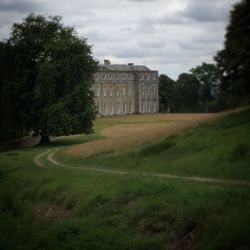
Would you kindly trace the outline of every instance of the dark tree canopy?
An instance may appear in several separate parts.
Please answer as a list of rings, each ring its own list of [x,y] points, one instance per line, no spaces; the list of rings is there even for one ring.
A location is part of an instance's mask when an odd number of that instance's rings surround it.
[[[185,73],[181,74],[176,82],[173,93],[173,112],[195,112],[200,111],[199,102],[199,96],[200,84],[199,82],[193,74],[192,74]]]
[[[24,116],[19,108],[17,100],[19,97],[19,93],[18,95],[15,79],[16,81],[16,74],[17,68],[13,60],[14,56],[14,48],[9,44],[11,43],[7,42],[0,42],[0,69],[1,67],[0,74],[0,115],[1,119],[0,126],[0,141],[11,140],[22,136],[25,134],[24,121]]]
[[[209,110],[209,102],[213,100],[217,97],[218,93],[218,90],[220,82],[219,77],[219,73],[217,68],[216,65],[212,64],[203,63],[202,65],[198,66],[197,67],[190,70],[192,73],[200,83],[200,90],[199,92],[200,96],[200,100],[202,104],[203,108],[203,111],[208,112]]]
[[[227,28],[225,39],[224,49],[218,52],[217,56],[215,58],[222,76],[221,93],[221,97],[226,102],[225,106],[233,106],[245,103],[243,102],[249,103],[250,97],[250,84],[249,80],[250,72],[250,14],[250,0],[243,0],[236,4],[231,12],[230,18],[230,22]]]
[[[163,112],[167,112],[171,111],[172,103],[172,99],[174,83],[175,83],[174,80],[173,80],[166,75],[162,74],[159,78],[159,93],[160,111]]]
[[[92,122],[95,117],[95,109],[91,87],[93,83],[93,74],[96,69],[96,62],[91,55],[91,47],[87,44],[85,39],[79,38],[73,28],[63,26],[61,22],[61,18],[57,16],[53,17],[36,16],[31,14],[20,23],[14,24],[10,38],[8,42],[14,52],[12,59],[13,63],[16,67],[15,72],[15,76],[11,83],[13,85],[18,97],[15,102],[18,107],[17,111],[21,114],[21,125],[28,131],[34,130],[35,134],[39,134],[44,137],[83,133],[88,133],[92,131]],[[6,80],[3,84],[9,88],[9,84]]]

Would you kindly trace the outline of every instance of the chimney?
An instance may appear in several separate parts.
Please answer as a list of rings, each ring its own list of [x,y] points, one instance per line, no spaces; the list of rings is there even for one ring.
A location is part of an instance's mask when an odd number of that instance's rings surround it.
[[[104,59],[104,64],[106,65],[110,65],[111,64],[110,60],[106,59]]]

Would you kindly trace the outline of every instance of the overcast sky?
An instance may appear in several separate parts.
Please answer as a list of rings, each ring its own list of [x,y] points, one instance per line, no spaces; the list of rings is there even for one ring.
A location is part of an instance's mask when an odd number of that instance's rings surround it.
[[[93,45],[93,55],[97,60],[110,59],[112,63],[126,64],[131,62],[148,66],[151,70],[157,70],[175,79],[183,72],[188,72],[190,68],[200,65],[203,62],[212,62],[216,52],[222,48],[224,39],[225,29],[228,22],[229,12],[232,7],[239,0],[32,0],[0,0],[0,39],[8,38],[13,22],[19,22],[30,13],[41,14],[59,15],[63,17],[63,23],[68,26],[73,26],[80,36],[87,38],[89,44]]]

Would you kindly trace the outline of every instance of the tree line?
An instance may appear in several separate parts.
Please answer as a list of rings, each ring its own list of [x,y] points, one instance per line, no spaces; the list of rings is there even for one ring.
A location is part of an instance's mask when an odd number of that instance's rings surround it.
[[[250,1],[243,0],[234,6],[230,14],[230,20],[226,30],[225,40],[223,49],[216,54],[214,64],[205,63],[190,70],[190,73],[184,73],[180,75],[176,81],[173,80],[166,75],[159,76],[160,84],[160,111],[165,112],[213,112],[250,104],[250,81],[249,83],[250,72]]]
[[[219,72],[215,64],[209,64],[203,63],[202,65],[197,67],[190,70],[190,73],[182,73],[175,82],[173,79],[172,79],[165,75],[160,75],[159,80],[159,89],[160,107],[160,111],[165,112],[205,112],[216,111],[216,101],[218,97],[219,88],[220,80]]]

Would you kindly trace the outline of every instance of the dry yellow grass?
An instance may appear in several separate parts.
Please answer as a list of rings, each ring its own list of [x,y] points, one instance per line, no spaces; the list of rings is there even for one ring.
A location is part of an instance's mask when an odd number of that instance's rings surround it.
[[[156,139],[160,139],[180,132],[186,129],[195,127],[202,123],[212,121],[217,118],[231,113],[239,111],[243,109],[238,109],[227,112],[203,114],[163,114],[141,115],[118,116],[114,117],[105,117],[97,119],[96,124],[107,124],[108,126],[101,131],[101,134],[107,138],[73,146],[66,149],[64,153],[74,156],[88,157],[93,155],[110,152],[117,152],[128,149],[133,148]]]
[[[73,156],[79,156],[86,157],[97,154],[108,152],[120,151],[141,145],[152,140],[161,138],[179,132],[184,129],[190,128],[195,126],[202,122],[210,120],[217,115],[214,114],[158,114],[154,115],[138,115],[115,117],[99,118],[96,123],[100,122],[109,124],[109,126],[101,131],[101,134],[107,138],[73,146],[67,149],[65,152]],[[122,124],[114,125],[118,122]]]

